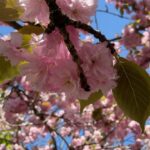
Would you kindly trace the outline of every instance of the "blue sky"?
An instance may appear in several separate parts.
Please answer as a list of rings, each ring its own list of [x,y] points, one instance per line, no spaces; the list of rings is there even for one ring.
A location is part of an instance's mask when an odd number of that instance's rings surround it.
[[[121,32],[124,26],[129,23],[130,20],[120,18],[116,16],[109,14],[108,14],[101,12],[97,12],[97,19],[99,27],[99,28],[103,34],[105,34],[108,39],[114,38],[118,33],[118,36]],[[100,9],[105,10],[106,8],[104,0],[99,0],[98,8],[96,9]],[[113,4],[109,4],[106,6],[110,6],[108,8],[110,12],[115,12],[113,13],[119,14],[118,10],[117,12]]]

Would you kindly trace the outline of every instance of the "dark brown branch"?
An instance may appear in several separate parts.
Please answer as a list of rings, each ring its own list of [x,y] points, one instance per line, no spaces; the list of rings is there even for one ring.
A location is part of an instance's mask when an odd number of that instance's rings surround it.
[[[107,46],[111,51],[111,52],[113,55],[116,51],[113,44],[111,43],[110,42],[103,34],[99,31],[94,30],[92,27],[79,21],[76,21],[70,20],[69,24],[74,26],[75,27],[83,30],[89,32],[87,33],[93,34],[95,38],[99,39],[100,42],[107,42],[108,43]]]
[[[58,6],[57,7],[56,0],[45,0],[49,8],[50,12],[49,18],[51,21],[50,25],[49,23],[47,30],[46,28],[46,33],[51,33],[55,28],[56,26],[60,31],[60,32],[63,36],[64,37],[64,41],[72,57],[74,62],[77,64],[80,80],[81,87],[86,91],[90,91],[90,86],[88,85],[86,77],[83,70],[81,66],[81,61],[79,57],[75,48],[70,39],[69,34],[66,29],[66,26],[69,24],[70,20],[67,16],[63,14]]]
[[[6,24],[12,27],[17,30],[21,29],[22,27],[20,24],[15,21],[6,21],[8,22],[3,22]]]
[[[123,37],[120,36],[109,40],[111,42],[113,42],[121,39]]]
[[[65,26],[64,28],[60,28],[60,31],[63,36],[64,40],[65,43],[73,59],[73,60],[77,65],[79,73],[80,79],[80,83],[82,88],[86,90],[84,91],[90,91],[90,87],[87,83],[87,80],[84,74],[84,72],[81,66],[81,61],[79,57],[75,48],[70,39],[69,34],[66,30]]]
[[[46,30],[45,29],[45,33],[50,34],[53,30],[54,32],[55,27],[53,23],[49,23],[51,24],[48,24],[48,26]]]

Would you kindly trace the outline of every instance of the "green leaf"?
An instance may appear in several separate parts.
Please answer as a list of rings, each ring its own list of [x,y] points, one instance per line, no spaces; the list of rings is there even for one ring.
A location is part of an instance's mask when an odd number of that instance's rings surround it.
[[[16,66],[12,66],[10,62],[11,61],[6,60],[5,57],[1,56],[0,57],[0,83],[4,82],[6,80],[10,79],[14,77],[18,74],[18,68]]]
[[[114,96],[119,106],[123,111],[124,113],[132,119],[140,123],[142,130],[144,130],[144,125],[147,118],[150,114],[150,78],[147,72],[142,68],[136,64],[127,60],[123,58],[119,58],[117,63],[115,67],[117,69],[118,75],[119,77],[117,82],[117,86],[113,91]]]
[[[92,114],[93,119],[96,121],[98,121],[102,119],[102,109],[100,108],[96,109],[95,109]]]
[[[14,7],[16,7],[14,8],[19,7],[19,0],[2,0],[5,1],[6,5],[6,7],[13,8]]]
[[[0,2],[0,21],[15,21],[19,20],[20,15],[23,13],[23,10],[21,6],[19,6],[18,0],[3,0],[1,1]]]
[[[30,25],[29,25],[22,27],[19,31],[20,33],[25,34],[30,34],[34,33],[38,35],[44,32],[44,29],[40,26]]]
[[[87,100],[81,99],[79,100],[80,104],[80,112],[82,113],[85,107],[91,104],[92,104],[100,99],[103,95],[101,91],[97,91],[99,92],[92,93]]]

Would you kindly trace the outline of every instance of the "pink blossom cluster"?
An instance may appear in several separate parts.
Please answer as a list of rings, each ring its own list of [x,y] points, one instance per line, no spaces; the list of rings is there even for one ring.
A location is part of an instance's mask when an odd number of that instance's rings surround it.
[[[133,48],[135,48],[138,44],[140,47],[141,42],[141,38],[140,34],[136,33],[135,29],[133,28],[135,27],[133,27],[129,25],[130,26],[126,26],[128,27],[124,28],[123,32],[123,36],[121,40],[120,39],[120,44],[122,44],[128,48],[128,49]]]
[[[22,120],[19,118],[19,114],[24,114],[28,111],[28,107],[25,101],[24,101],[18,97],[19,98],[13,97],[5,101],[3,108],[5,112],[5,118],[8,122],[13,124],[14,123],[18,122],[18,123]]]
[[[18,66],[20,70],[20,75],[12,80],[7,81],[2,85],[0,85],[0,115],[0,150],[8,149],[7,144],[1,144],[1,136],[3,131],[13,131],[12,137],[7,142],[12,144],[12,149],[17,150],[23,150],[26,145],[37,140],[39,135],[43,137],[50,133],[52,138],[46,146],[40,147],[36,146],[32,149],[47,150],[54,149],[56,137],[60,137],[62,141],[62,145],[65,144],[72,149],[77,149],[90,150],[94,148],[98,150],[105,149],[135,149],[145,148],[150,149],[150,125],[145,125],[145,133],[142,134],[139,124],[126,118],[118,107],[114,99],[110,90],[116,86],[117,73],[113,66],[113,57],[108,46],[108,41],[95,44],[93,39],[88,39],[89,33],[86,40],[80,38],[80,33],[86,33],[70,25],[67,25],[66,28],[71,42],[74,46],[81,61],[80,64],[90,87],[90,91],[85,91],[81,86],[78,66],[74,61],[64,41],[64,38],[57,27],[49,34],[45,33],[38,35],[32,34],[29,43],[30,51],[24,44],[24,35],[17,31],[12,32],[10,36],[5,36],[0,38],[0,55],[4,56],[6,60],[9,60],[13,66]],[[123,10],[132,16],[133,23],[125,27],[120,38],[116,43],[115,48],[120,49],[121,44],[129,50],[128,59],[131,59],[147,69],[150,61],[150,32],[149,23],[150,19],[149,15],[150,7],[149,0],[107,0],[105,1],[115,3],[117,9]],[[80,21],[87,24],[90,23],[91,16],[94,15],[97,4],[97,0],[56,0],[57,4],[63,13],[71,19],[76,21]],[[25,26],[33,22],[36,24],[41,24],[44,29],[52,22],[49,17],[50,11],[45,0],[18,0],[20,5],[24,8],[24,12],[20,18]],[[105,95],[92,104],[85,107],[82,113],[79,99],[87,99],[90,94],[100,90]],[[134,134],[135,142],[128,146],[124,145],[125,137],[131,133]],[[72,139],[68,144],[65,138],[71,136]],[[115,140],[119,141],[119,148],[114,144]]]
[[[117,75],[113,66],[113,57],[110,51],[107,47],[108,42],[103,42],[95,45],[92,41],[84,41],[80,40],[79,34],[81,31],[76,29],[72,26],[66,26],[67,30],[69,34],[70,39],[74,46],[80,58],[82,58],[81,66],[91,90],[87,92],[81,87],[80,82],[79,71],[75,62],[70,54],[62,36],[57,28],[50,34],[40,34],[41,42],[37,41],[35,43],[34,39],[39,38],[37,35],[33,35],[34,44],[32,47],[32,52],[30,53],[24,48],[22,44],[23,38],[21,34],[17,32],[11,34],[11,36],[9,40],[3,39],[0,40],[0,54],[1,54],[10,60],[13,65],[20,64],[21,68],[21,75],[26,75],[26,80],[30,82],[32,88],[39,91],[50,92],[48,91],[60,93],[64,92],[68,99],[74,99],[79,98],[86,99],[93,92],[100,90],[105,94],[110,90],[116,86],[115,80]],[[61,1],[56,1],[62,10],[68,14],[72,19],[76,18],[84,22],[87,22],[87,18],[90,19],[90,17],[95,11],[96,2],[92,0],[84,1],[77,1],[71,0],[73,1],[66,1],[66,3]],[[28,19],[28,15],[36,18],[40,23],[40,15],[41,16],[45,16],[46,6],[45,1],[41,6],[40,0],[30,2],[30,0],[25,1],[20,1],[25,8],[24,16]],[[30,9],[34,6],[38,5],[37,8],[42,6],[43,11],[37,12],[37,9]],[[72,11],[75,11],[77,14],[72,15]],[[78,12],[83,15],[77,16]],[[45,17],[41,17],[42,20]],[[29,21],[31,21],[29,17]]]
[[[125,13],[125,12],[129,15],[130,15],[133,22],[129,25],[126,26],[123,30],[121,40],[119,41],[121,45],[125,46],[130,52],[129,51],[128,57],[129,59],[134,61],[140,65],[145,68],[147,68],[149,67],[150,57],[149,59],[150,47],[150,38],[149,34],[150,18],[149,12],[150,10],[150,5],[149,0],[123,0],[119,1],[115,0],[107,0],[105,1],[109,3],[111,2],[115,4],[116,8]]]
[[[140,19],[140,22],[143,24],[147,24],[149,19],[150,19],[149,17],[149,13],[150,7],[149,0],[118,0],[120,1],[116,0],[106,0],[106,2],[111,3],[109,2],[113,2],[115,5],[117,9],[121,9],[128,13],[129,14],[133,15],[133,19],[137,20]]]
[[[118,107],[113,98],[112,93],[108,93],[107,97],[103,97],[99,100],[92,104],[86,106],[81,115],[80,108],[80,104],[78,100],[74,101],[69,101],[63,93],[59,94],[55,93],[40,93],[37,97],[37,93],[28,88],[27,83],[22,80],[24,79],[17,78],[18,85],[22,85],[24,89],[28,89],[28,91],[22,91],[16,86],[13,87],[15,92],[10,92],[8,93],[5,89],[5,94],[7,99],[4,103],[3,110],[5,113],[5,117],[10,126],[19,127],[19,129],[16,133],[14,129],[13,140],[17,145],[13,145],[15,150],[19,147],[22,142],[24,146],[36,140],[40,134],[44,138],[49,132],[55,138],[60,137],[64,138],[68,136],[72,136],[72,141],[68,144],[75,149],[81,148],[82,149],[92,149],[92,144],[98,149],[113,148],[114,140],[115,139],[123,143],[125,137],[129,134],[134,134],[136,141],[130,146],[134,149],[138,149],[142,147],[143,143],[148,144],[149,132],[149,125],[146,126],[145,134],[141,134],[141,130],[139,124],[126,118]],[[53,142],[48,146],[40,147],[46,150],[49,149],[53,149]],[[98,113],[98,118],[93,117],[94,110],[100,110]],[[80,131],[82,130],[85,132],[81,135]],[[5,147],[5,145],[0,145],[1,147]],[[56,110],[52,108],[56,106]],[[125,148],[123,144],[121,148]],[[20,95],[18,98],[17,94]],[[6,116],[7,112],[9,115]],[[43,116],[41,119],[41,115]]]
[[[149,67],[150,57],[149,58],[150,51],[150,41],[149,26],[147,29],[146,27],[144,31],[140,31],[138,32],[134,30],[136,30],[133,26],[131,27],[132,26],[127,26],[124,30],[123,35],[120,41],[119,41],[122,45],[126,46],[126,48],[131,52],[128,54],[128,58],[131,60],[133,60],[140,65],[145,68],[147,68]]]
[[[63,13],[70,17],[71,18],[75,20],[81,21],[87,23],[90,21],[90,16],[94,15],[97,4],[97,0],[60,0],[56,0],[56,2],[61,9]],[[49,9],[45,1],[43,0],[19,0],[20,3],[23,7],[25,11],[21,18],[22,19],[25,21],[29,21],[43,24],[43,25],[47,26],[50,21],[49,18]],[[35,8],[37,9],[32,9]]]

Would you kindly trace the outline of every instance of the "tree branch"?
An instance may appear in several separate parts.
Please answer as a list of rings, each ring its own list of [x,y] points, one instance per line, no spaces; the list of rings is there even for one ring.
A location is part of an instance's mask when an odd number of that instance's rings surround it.
[[[130,20],[131,20],[131,19],[122,15],[116,14],[118,13],[111,12],[107,9],[105,10],[99,9],[95,11],[104,13],[118,17],[123,19]]]
[[[63,35],[64,41],[72,57],[74,62],[76,63],[79,73],[81,88],[82,88],[86,91],[90,91],[90,86],[88,85],[86,77],[83,70],[81,66],[81,61],[73,44],[70,39],[69,34],[66,29],[66,26],[69,24],[70,20],[67,16],[63,14],[58,6],[57,7],[56,0],[50,0],[52,1],[46,0],[45,0],[49,8],[50,13],[49,18],[51,21],[51,23],[49,24],[47,29],[46,30],[47,33],[51,33],[55,28],[56,26],[59,29],[61,34]]]
[[[12,27],[17,30],[21,29],[22,27],[20,24],[15,21],[8,21],[4,22],[4,23]]]
[[[70,19],[69,24],[74,26],[75,27],[83,30],[86,31],[91,34],[94,35],[95,38],[99,39],[100,42],[107,42],[108,43],[107,46],[111,51],[112,54],[115,54],[116,52],[115,47],[114,49],[114,44],[110,43],[110,41],[99,31],[94,30],[92,27],[79,21],[74,21]]]
[[[84,89],[86,90],[84,91],[90,91],[90,87],[87,82],[86,75],[85,77],[84,72],[81,66],[81,61],[74,46],[71,41],[69,37],[69,33],[67,31],[65,27],[64,28],[60,28],[60,31],[63,36],[64,40],[65,43],[73,59],[73,60],[77,65],[79,73],[81,87]]]

